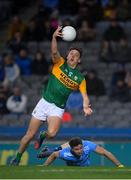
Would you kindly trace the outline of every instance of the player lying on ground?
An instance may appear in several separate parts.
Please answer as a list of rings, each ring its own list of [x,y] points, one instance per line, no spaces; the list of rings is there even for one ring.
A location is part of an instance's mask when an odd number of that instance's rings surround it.
[[[43,158],[48,157],[44,164],[46,166],[50,165],[56,158],[59,158],[65,161],[67,165],[72,166],[89,166],[90,164],[90,154],[91,152],[95,152],[106,157],[110,160],[118,167],[124,167],[117,159],[113,154],[102,147],[90,141],[80,139],[79,137],[75,137],[77,138],[72,138],[69,142],[64,144],[59,147],[58,147],[53,150],[50,149],[46,147],[43,150],[39,155],[38,153],[38,158]]]

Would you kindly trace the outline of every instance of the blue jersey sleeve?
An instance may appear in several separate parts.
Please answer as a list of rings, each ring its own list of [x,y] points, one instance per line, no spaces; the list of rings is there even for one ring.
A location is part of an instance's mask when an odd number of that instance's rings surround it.
[[[65,148],[59,151],[59,158],[64,159],[68,157],[69,155],[70,157],[70,148],[68,147],[66,148]]]
[[[84,146],[88,146],[89,148],[90,153],[91,151],[95,151],[95,150],[97,146],[98,145],[93,142],[89,141],[83,141],[84,145]]]
[[[65,149],[59,151],[59,158],[63,159],[64,155],[64,150]]]
[[[65,148],[60,151],[59,152],[59,158],[65,160],[72,160],[73,156],[70,151],[70,147],[66,147],[68,148]]]

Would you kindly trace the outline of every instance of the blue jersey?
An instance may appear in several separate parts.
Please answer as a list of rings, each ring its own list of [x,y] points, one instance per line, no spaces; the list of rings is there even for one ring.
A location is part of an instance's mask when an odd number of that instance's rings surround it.
[[[71,151],[71,148],[69,147],[65,148],[62,150],[61,150],[59,154],[59,158],[64,160],[65,162],[66,160],[67,165],[74,166],[89,166],[90,164],[90,153],[96,149],[97,145],[94,143],[90,141],[83,141],[85,140],[82,141],[83,147],[83,152],[81,156],[79,157],[75,156]]]

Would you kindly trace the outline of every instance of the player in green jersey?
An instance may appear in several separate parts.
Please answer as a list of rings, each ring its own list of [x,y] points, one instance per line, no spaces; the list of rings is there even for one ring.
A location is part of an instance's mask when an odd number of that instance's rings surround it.
[[[86,82],[84,76],[78,71],[76,67],[80,61],[82,51],[77,48],[71,48],[68,53],[66,60],[65,61],[63,57],[61,57],[57,47],[57,37],[62,37],[62,35],[61,31],[62,27],[58,26],[52,37],[51,46],[51,51],[53,66],[52,72],[47,85],[46,89],[43,90],[42,97],[34,109],[32,113],[32,117],[30,122],[29,127],[25,135],[21,140],[19,148],[17,153],[16,156],[11,163],[13,165],[18,165],[20,162],[23,153],[27,147],[30,142],[33,138],[44,121],[48,121],[48,128],[46,132],[41,132],[39,137],[37,141],[35,143],[35,149],[39,149],[42,143],[45,138],[51,138],[55,136],[59,129],[61,122],[62,116],[64,112],[64,108],[67,100],[71,92],[75,90],[79,89],[82,95],[83,99],[83,110],[86,116],[92,114],[92,108],[91,110],[89,99],[86,90]]]

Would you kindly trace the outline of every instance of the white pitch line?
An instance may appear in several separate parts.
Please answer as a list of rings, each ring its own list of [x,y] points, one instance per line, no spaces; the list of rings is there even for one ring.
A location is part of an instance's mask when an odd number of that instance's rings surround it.
[[[40,172],[76,172],[76,170],[70,169],[44,169],[40,170]],[[91,171],[96,172],[111,172],[115,170],[115,169],[110,170],[112,169],[80,169],[80,171],[87,172],[93,172]],[[126,170],[128,169],[116,169],[118,170],[114,172],[128,172],[126,171],[131,172],[131,169]]]

